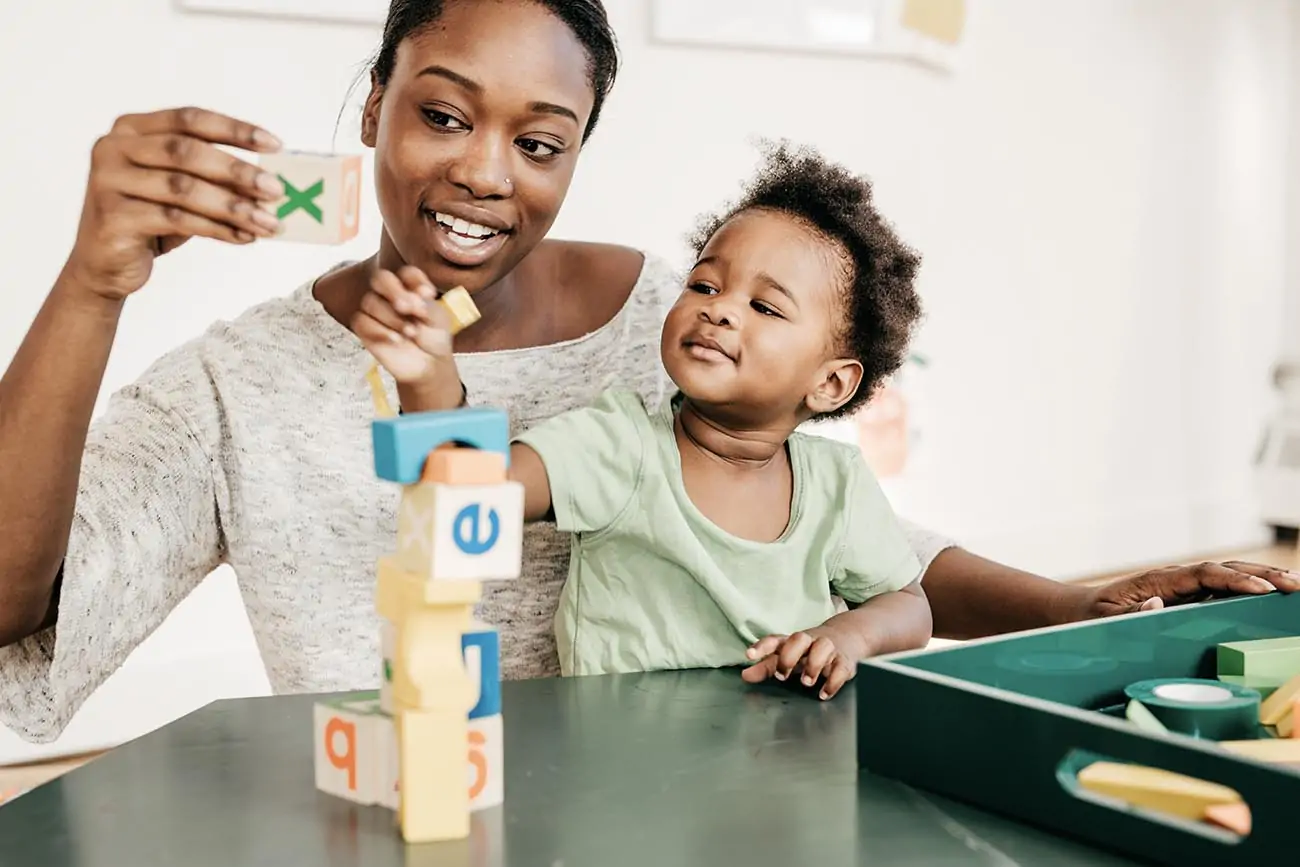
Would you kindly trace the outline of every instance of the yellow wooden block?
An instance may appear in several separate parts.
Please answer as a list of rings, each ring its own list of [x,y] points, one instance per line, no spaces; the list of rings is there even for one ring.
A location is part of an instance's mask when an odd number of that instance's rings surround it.
[[[1251,740],[1223,741],[1218,745],[1236,755],[1261,761],[1288,764],[1300,764],[1300,738],[1262,738]]]
[[[466,715],[476,702],[477,685],[472,682],[464,664],[462,637],[471,626],[474,604],[482,589],[475,582],[427,582],[399,569],[385,557],[380,562],[377,602],[378,614],[393,625],[393,649],[391,663],[391,698],[395,708],[459,711]]]
[[[457,287],[441,295],[438,300],[448,312],[452,320],[451,332],[453,336],[477,321],[481,316],[468,291],[461,287]]]
[[[466,784],[466,746],[468,738],[468,720],[464,712],[420,710],[402,710],[397,714],[399,803],[398,818],[403,838],[408,844],[468,838],[470,828],[469,790]]]
[[[1300,721],[1300,698],[1291,703],[1290,709],[1276,724],[1276,732],[1280,738],[1300,739],[1300,726],[1297,726],[1297,721]]]
[[[1197,821],[1203,818],[1208,807],[1242,802],[1242,798],[1235,790],[1222,785],[1155,768],[1120,763],[1100,761],[1086,767],[1077,774],[1080,785],[1086,790],[1120,799],[1134,805]]]
[[[402,568],[395,557],[386,557],[379,558],[378,565],[377,610],[381,616],[395,623],[399,622],[406,611],[419,607],[435,606],[473,605],[481,599],[482,583],[474,580],[453,581],[431,581]]]
[[[470,624],[472,612],[469,606],[413,609],[396,627],[396,645],[392,663],[392,680],[391,693],[394,707],[426,710],[454,710],[467,715],[474,704],[477,690],[465,667],[462,646],[462,636]]]
[[[1275,725],[1287,715],[1292,704],[1300,698],[1300,674],[1289,679],[1270,695],[1261,705],[1259,715],[1261,723],[1265,725]]]
[[[371,366],[367,372],[366,378],[371,390],[373,404],[376,416],[380,418],[390,418],[396,415],[387,396],[377,363]]]

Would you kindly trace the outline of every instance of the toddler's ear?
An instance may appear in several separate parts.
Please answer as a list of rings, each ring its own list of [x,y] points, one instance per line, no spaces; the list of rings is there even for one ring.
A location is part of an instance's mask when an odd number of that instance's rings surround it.
[[[861,363],[853,359],[834,359],[819,367],[813,387],[805,400],[806,406],[815,416],[835,411],[852,399],[862,384],[863,370]]]

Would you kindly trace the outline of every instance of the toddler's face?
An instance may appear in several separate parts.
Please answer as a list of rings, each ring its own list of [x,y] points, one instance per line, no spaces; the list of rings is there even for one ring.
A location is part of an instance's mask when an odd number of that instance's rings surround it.
[[[686,288],[666,317],[660,348],[666,370],[680,390],[696,403],[716,406],[758,424],[798,413],[805,398],[816,386],[823,364],[832,357],[835,330],[846,280],[845,266],[837,247],[801,222],[778,212],[750,210],[733,217],[711,237],[686,282]]]

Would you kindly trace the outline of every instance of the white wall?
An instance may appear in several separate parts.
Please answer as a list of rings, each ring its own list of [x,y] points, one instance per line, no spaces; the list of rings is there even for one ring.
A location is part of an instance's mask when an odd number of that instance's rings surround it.
[[[625,68],[555,234],[637,244],[677,257],[696,214],[730,196],[753,163],[752,135],[783,135],[812,143],[874,176],[882,207],[925,256],[922,286],[930,314],[918,346],[932,359],[914,396],[924,425],[915,463],[890,489],[900,509],[990,555],[1058,577],[1260,540],[1250,501],[1249,458],[1270,398],[1266,374],[1276,351],[1284,274],[1289,75],[1293,48],[1286,0],[1010,0],[973,4],[958,74],[945,77],[910,66],[853,59],[685,49],[648,44],[646,0],[608,0],[624,51]],[[349,86],[376,44],[379,28],[185,15],[163,0],[126,0],[111,4],[17,4],[0,35],[0,110],[9,132],[0,142],[0,246],[7,258],[0,358],[6,364],[65,256],[74,234],[89,146],[118,113],[195,102],[268,125],[294,147],[356,149],[355,98],[335,140],[333,127]],[[202,587],[91,703],[56,751],[119,740],[223,694],[263,692],[266,686],[233,583],[226,573]],[[268,245],[236,252],[200,242],[161,262],[155,281],[130,303],[104,393],[128,381],[162,350],[263,298],[284,292],[340,257],[364,255],[375,242],[377,210],[368,202],[361,238],[341,250]],[[20,745],[0,731],[0,761],[50,752]]]

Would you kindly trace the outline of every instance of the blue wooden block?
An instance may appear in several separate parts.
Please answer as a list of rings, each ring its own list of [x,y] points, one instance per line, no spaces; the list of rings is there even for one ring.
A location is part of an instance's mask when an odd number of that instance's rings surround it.
[[[493,716],[501,713],[501,685],[499,635],[496,629],[476,621],[472,628],[462,636],[462,650],[466,657],[467,666],[471,661],[472,649],[477,652],[480,678],[479,701],[468,714],[469,719]]]
[[[504,410],[487,407],[476,407],[445,411],[417,413],[373,420],[372,425],[372,440],[375,471],[379,478],[405,485],[417,484],[429,453],[438,446],[448,443],[502,453],[509,464],[509,441],[508,416]]]

